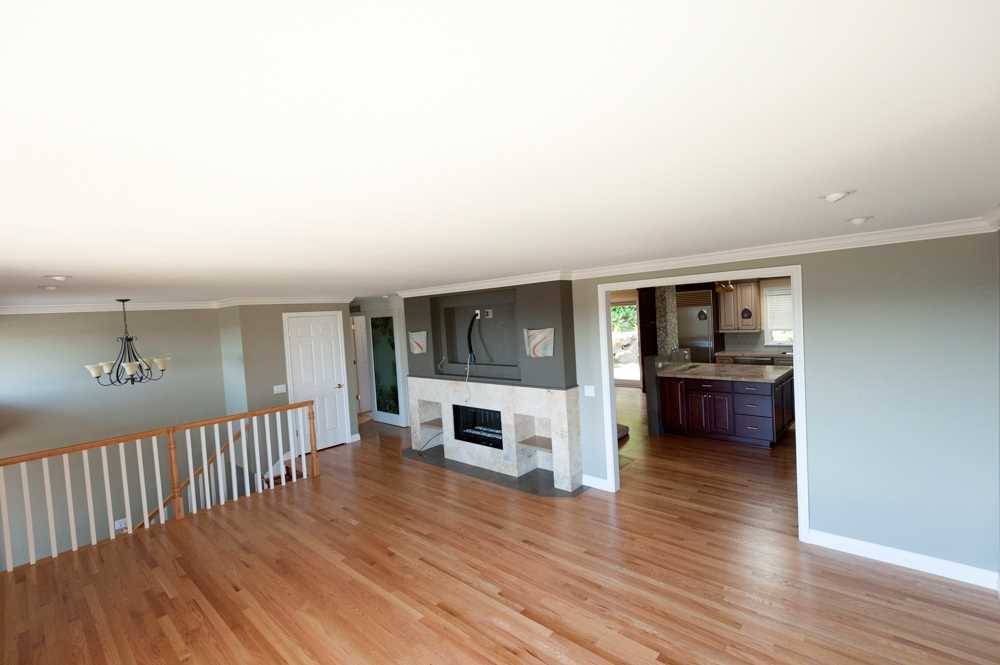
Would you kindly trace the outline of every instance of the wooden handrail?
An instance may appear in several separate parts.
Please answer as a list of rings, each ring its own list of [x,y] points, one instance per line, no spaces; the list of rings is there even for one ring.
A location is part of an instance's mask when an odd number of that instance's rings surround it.
[[[74,444],[62,447],[33,452],[0,459],[0,467],[8,466],[92,449],[114,444],[159,436],[169,436],[170,431],[177,432],[204,426],[224,423],[266,414],[303,408],[313,403],[308,400],[280,406],[268,407],[243,413],[191,422],[139,432],[115,436],[93,441]]]
[[[263,408],[253,411],[221,417],[207,419],[180,424],[172,427],[175,431],[181,431],[189,429],[194,429],[204,426],[236,421],[245,418],[249,418],[260,415],[303,408],[312,403],[312,400],[306,400],[285,405]]]
[[[8,466],[63,455],[125,442],[165,435],[171,428],[166,427],[158,429],[118,436],[41,451],[37,451],[0,459],[0,467]]]

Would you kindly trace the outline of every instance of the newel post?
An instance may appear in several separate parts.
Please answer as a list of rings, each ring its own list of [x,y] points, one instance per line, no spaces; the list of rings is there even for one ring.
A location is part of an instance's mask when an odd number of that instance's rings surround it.
[[[317,437],[315,420],[314,401],[309,401],[307,408],[309,426],[311,459],[311,474],[315,477],[320,476],[320,467],[318,458],[317,441]]]
[[[172,426],[167,432],[170,473],[171,477],[171,495],[173,498],[175,519],[183,519],[184,515],[183,499],[180,491],[179,476],[176,454],[175,432]]]

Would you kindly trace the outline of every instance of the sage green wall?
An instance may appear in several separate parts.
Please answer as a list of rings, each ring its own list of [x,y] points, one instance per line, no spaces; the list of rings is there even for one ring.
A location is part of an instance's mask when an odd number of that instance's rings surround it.
[[[578,281],[573,284],[578,382],[598,386],[598,397],[581,397],[581,424],[585,474],[606,478],[597,301],[597,284],[667,276],[786,265],[802,265],[811,528],[991,570],[998,570],[1000,530],[1000,379],[998,258],[1000,247],[997,236],[990,234]]]
[[[246,402],[250,410],[288,404],[288,393],[273,395],[273,385],[288,384],[285,359],[283,313],[318,311],[338,311],[342,313],[343,323],[343,335],[346,361],[347,387],[351,434],[358,432],[356,406],[351,397],[357,393],[356,378],[351,369],[355,358],[349,304],[325,304],[295,305],[259,305],[238,307],[242,335],[243,361],[245,368]]]
[[[136,386],[109,388],[98,387],[82,365],[115,358],[122,329],[121,313],[109,312],[0,316],[0,456],[7,456],[220,415],[225,409],[221,364],[218,312],[209,310],[130,311],[128,324],[140,353],[172,356],[171,367],[162,381]]]
[[[219,333],[222,361],[222,367],[226,408],[226,414],[234,414],[248,411],[245,370],[240,312],[240,307],[230,307],[219,310]]]

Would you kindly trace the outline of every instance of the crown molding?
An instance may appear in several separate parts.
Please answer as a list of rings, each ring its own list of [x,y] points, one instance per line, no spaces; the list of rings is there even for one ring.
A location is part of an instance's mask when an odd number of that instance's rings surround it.
[[[407,298],[456,292],[480,290],[556,280],[577,280],[626,275],[764,259],[935,239],[997,232],[1000,221],[980,216],[931,224],[841,235],[815,239],[772,244],[729,250],[582,269],[523,274],[478,281],[458,283],[400,291],[398,295]]]
[[[128,306],[128,311],[193,310],[215,310],[228,307],[241,306],[270,305],[331,304],[346,304],[352,301],[354,297],[338,296],[327,297],[305,297],[269,298],[265,297],[231,298],[212,301],[175,301],[151,302],[131,301]],[[81,313],[94,312],[120,312],[120,305],[105,303],[91,304],[37,305],[20,305],[0,306],[0,315]]]
[[[737,262],[850,249],[997,232],[999,222],[980,217],[876,231],[840,235],[817,239],[787,242],[730,250],[575,270],[571,274],[571,279],[576,280],[725,264]]]
[[[482,280],[468,282],[456,283],[399,291],[398,295],[404,298],[408,298],[449,293],[500,288],[525,284],[571,279],[571,273],[564,271],[548,271]]]

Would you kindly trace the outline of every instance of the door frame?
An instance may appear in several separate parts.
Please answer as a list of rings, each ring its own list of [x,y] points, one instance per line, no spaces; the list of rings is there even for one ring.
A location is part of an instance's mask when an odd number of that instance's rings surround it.
[[[805,345],[802,299],[802,265],[785,266],[683,275],[637,280],[601,283],[597,285],[598,307],[598,336],[600,344],[601,389],[604,417],[605,460],[608,477],[601,489],[614,492],[620,490],[620,474],[618,454],[616,402],[610,342],[611,337],[609,293],[628,289],[745,279],[790,278],[793,298],[794,332],[795,339],[793,351],[796,448],[796,465],[798,528],[799,541],[809,534],[809,516],[808,455]]]
[[[293,318],[309,318],[333,315],[337,322],[336,328],[341,339],[341,372],[337,379],[343,386],[347,396],[343,405],[343,418],[345,433],[344,440],[333,443],[326,448],[338,446],[353,440],[353,435],[350,414],[350,388],[347,376],[346,341],[344,330],[343,312],[338,310],[323,311],[287,312],[282,314],[284,352],[285,358],[286,379],[288,402],[293,404],[296,400],[289,350],[289,336],[288,321]],[[317,450],[326,449],[320,447],[320,443],[317,439]]]
[[[407,378],[408,374],[408,355],[404,352],[407,348],[405,322],[402,309],[391,302],[386,302],[384,306],[372,306],[362,313],[366,318],[371,394],[371,414],[374,421],[402,427],[409,427]],[[395,346],[397,388],[399,401],[399,414],[379,411],[376,393],[374,341],[371,329],[371,318],[390,317],[393,321],[393,334]]]

